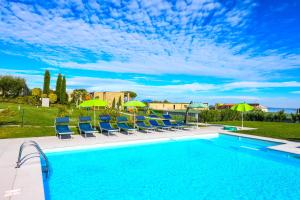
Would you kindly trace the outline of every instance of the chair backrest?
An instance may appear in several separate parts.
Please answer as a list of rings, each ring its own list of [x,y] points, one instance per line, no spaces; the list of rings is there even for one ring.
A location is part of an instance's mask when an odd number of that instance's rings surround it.
[[[127,117],[123,116],[119,116],[121,117],[117,117],[117,122],[128,122],[128,121]]]
[[[55,120],[55,124],[58,124],[69,123],[69,117],[57,117]]]
[[[82,130],[91,130],[92,128],[91,124],[86,122],[84,123],[79,123],[79,128]]]
[[[69,132],[70,130],[68,126],[69,125],[61,124],[57,124],[55,127],[57,132]]]
[[[145,119],[145,117],[143,116],[136,116],[136,121],[144,121]]]
[[[167,114],[163,114],[164,119],[172,119],[171,115]]]
[[[111,120],[111,116],[109,115],[100,115],[99,117],[100,121],[107,122],[109,122]]]
[[[120,123],[117,123],[117,125],[119,128],[123,128],[128,129],[132,127],[129,127],[126,123],[122,122]]]
[[[145,121],[138,121],[136,122],[137,126],[141,126],[142,127],[147,125],[143,122]]]
[[[158,116],[154,114],[150,114],[152,115],[149,115],[149,117],[154,118],[158,118]]]
[[[173,124],[169,121],[171,120],[166,119],[164,120],[162,120],[165,125],[171,125]]]
[[[152,126],[160,126],[156,120],[154,120],[150,119],[149,122]]]
[[[101,122],[99,123],[100,127],[100,128],[107,129],[113,129],[110,124],[109,122]]]
[[[90,122],[91,121],[91,117],[89,116],[82,116],[80,117],[79,118],[79,122]]]

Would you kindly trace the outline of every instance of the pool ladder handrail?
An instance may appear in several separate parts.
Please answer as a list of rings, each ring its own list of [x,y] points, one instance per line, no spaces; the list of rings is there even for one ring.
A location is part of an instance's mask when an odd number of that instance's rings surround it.
[[[17,163],[16,168],[20,168],[23,163],[27,160],[34,157],[30,157],[28,158],[27,159],[28,155],[32,155],[33,154],[29,154],[22,157],[23,149],[28,146],[33,146],[38,152],[40,156],[44,159],[46,167],[42,171],[46,173],[46,178],[48,177],[49,171],[49,162],[47,157],[36,141],[30,140],[31,141],[26,141],[22,143],[19,149],[18,159],[16,163]]]

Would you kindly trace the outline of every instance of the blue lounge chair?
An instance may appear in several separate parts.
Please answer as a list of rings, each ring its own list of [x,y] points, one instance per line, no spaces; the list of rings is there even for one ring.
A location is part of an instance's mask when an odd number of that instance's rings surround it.
[[[125,131],[128,135],[128,133],[132,133],[136,131],[137,130],[128,124],[128,120],[127,117],[123,116],[120,117],[117,117],[117,127],[121,130]]]
[[[145,117],[143,116],[136,116],[136,125],[139,130],[145,130],[147,132],[151,130],[155,130],[158,128],[156,127],[150,126],[145,124]]]
[[[173,122],[173,123],[169,120],[172,120],[172,117],[168,114],[164,114],[162,115],[164,119],[163,121],[165,125],[173,125],[174,128],[183,129],[187,127],[183,122]]]
[[[163,125],[161,125],[156,121],[158,120],[150,119],[149,122],[151,126],[156,127],[159,129],[168,130],[172,129],[171,128],[171,127]]]
[[[57,136],[61,139],[63,135],[67,135],[71,137],[71,136],[74,132],[71,130],[70,129],[68,125],[69,123],[69,117],[59,117],[55,119],[55,128],[56,136]]]
[[[110,123],[111,117],[108,115],[102,115],[98,118],[100,118],[99,126],[100,130],[101,133],[106,132],[107,134],[108,135],[113,133],[114,132],[120,132],[120,129],[113,128]]]
[[[84,134],[86,138],[88,134],[91,135],[92,135],[97,132],[96,130],[92,128],[92,126],[90,122],[91,122],[91,117],[89,116],[82,116],[84,117],[79,117],[79,121],[78,126],[80,134]]]

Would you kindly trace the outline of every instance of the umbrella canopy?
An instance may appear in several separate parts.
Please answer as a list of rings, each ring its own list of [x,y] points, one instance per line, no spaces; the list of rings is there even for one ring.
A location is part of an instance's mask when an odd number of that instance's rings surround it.
[[[242,112],[242,129],[244,124],[243,121],[243,113],[249,111],[253,110],[254,108],[248,104],[244,103],[239,103],[241,104],[237,104],[231,107],[231,110]]]
[[[154,102],[150,99],[145,99],[141,101],[145,103],[149,103]]]
[[[146,104],[140,101],[129,101],[125,103],[124,106],[127,107],[145,107],[146,105]]]
[[[201,103],[191,103],[193,104],[189,104],[188,107],[191,108],[205,108],[209,107],[205,104]]]
[[[109,104],[105,101],[97,99],[91,99],[93,100],[89,100],[85,101],[78,106],[82,107],[104,107],[108,105]],[[96,112],[94,108],[94,128],[96,125]]]
[[[96,106],[100,107],[104,107],[108,105],[109,104],[105,101],[97,99],[91,99],[93,100],[89,100],[85,101],[78,106],[83,107],[98,107]]]
[[[237,104],[231,107],[231,110],[239,111],[240,112],[245,112],[250,111],[254,109],[253,107],[246,103],[239,103],[241,104]]]

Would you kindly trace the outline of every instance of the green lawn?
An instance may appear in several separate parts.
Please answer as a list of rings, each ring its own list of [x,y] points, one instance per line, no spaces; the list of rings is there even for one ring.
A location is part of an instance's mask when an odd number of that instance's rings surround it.
[[[55,135],[54,127],[54,122],[55,118],[59,116],[59,107],[54,107],[46,108],[27,105],[20,104],[21,108],[19,111],[19,105],[12,103],[6,103],[0,102],[0,109],[4,109],[9,108],[10,112],[10,115],[0,115],[0,125],[22,125],[22,111],[24,108],[24,115],[23,119],[24,123],[24,127],[0,127],[0,139],[7,138],[34,137],[43,136],[51,136]],[[93,120],[94,113],[92,110],[88,111],[83,109],[70,108],[66,114],[66,115],[70,117],[70,126],[77,126],[78,122],[78,118],[80,115],[91,116]],[[100,114],[104,114],[105,110],[96,110],[96,116],[99,116]],[[77,135],[79,133],[74,127],[74,131]],[[33,127],[27,127],[32,125]],[[41,126],[39,127],[34,127],[35,126]]]
[[[296,124],[280,122],[263,122],[245,121],[243,126],[247,127],[258,128],[255,130],[245,130],[239,131],[239,133],[243,133],[251,135],[255,135],[269,137],[281,139],[291,140],[296,141],[300,141],[300,124]],[[212,122],[215,124],[221,124],[228,125],[241,126],[241,122],[239,121],[226,121],[222,122]]]
[[[55,118],[59,116],[59,109],[58,107],[54,107],[46,108],[27,105],[25,105],[21,104],[21,110],[18,109],[19,105],[18,104],[8,103],[2,103],[1,101],[0,105],[0,109],[3,109],[8,108],[15,113],[13,114],[15,115],[4,118],[1,122],[0,120],[0,125],[3,124],[10,124],[21,125],[22,123],[22,113],[24,109],[24,113],[23,118],[24,125],[45,126],[53,126]],[[66,114],[66,115],[70,117],[70,125],[74,125],[73,126],[77,125],[78,121],[78,117],[81,115],[89,116],[93,117],[94,113],[92,110],[88,111],[84,110],[85,109],[70,108]],[[97,110],[96,112],[96,116],[103,114],[103,110]]]

